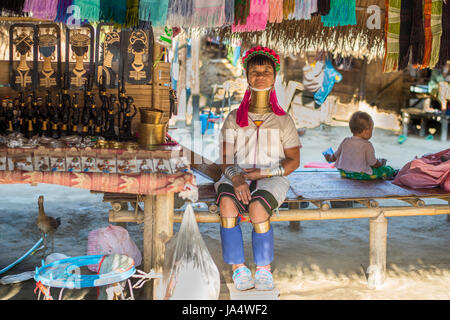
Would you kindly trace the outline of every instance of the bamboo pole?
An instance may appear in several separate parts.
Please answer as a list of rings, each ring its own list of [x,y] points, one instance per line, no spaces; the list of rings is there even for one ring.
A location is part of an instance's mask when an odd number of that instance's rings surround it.
[[[368,287],[372,289],[376,289],[383,284],[385,279],[386,263],[387,239],[387,220],[382,213],[375,218],[371,218],[369,224],[369,252]]]
[[[300,221],[290,221],[289,224],[289,229],[292,231],[299,231],[301,228]],[[288,203],[288,208],[291,209],[299,209],[300,205],[300,203],[296,202],[292,203]]]
[[[155,196],[150,195],[146,195],[144,198],[144,217],[143,221],[144,225],[143,240],[143,262],[145,272],[150,272],[152,268],[153,244],[153,229],[154,219],[153,215],[154,209]],[[153,293],[153,284],[151,280],[144,285],[144,299],[152,299]],[[114,212],[114,214],[118,214],[118,212]],[[111,217],[111,210],[110,215]]]
[[[162,273],[163,269],[165,249],[165,244],[173,235],[173,223],[174,201],[174,192],[166,194],[158,195],[157,194],[156,199],[154,215],[153,241],[152,258],[152,269],[158,273]],[[156,298],[160,279],[155,279],[153,283],[153,298]]]

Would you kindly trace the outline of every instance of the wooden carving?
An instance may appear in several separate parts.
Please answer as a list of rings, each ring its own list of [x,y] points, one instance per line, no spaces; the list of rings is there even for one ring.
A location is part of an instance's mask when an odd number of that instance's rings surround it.
[[[102,82],[105,86],[105,88],[116,88],[118,84],[118,76],[121,71],[121,31],[110,24],[100,23],[97,28],[96,55],[96,80],[98,87]]]
[[[126,82],[133,84],[146,84],[150,82],[152,74],[153,48],[153,34],[151,29],[136,29],[131,31],[127,32],[128,43],[126,47],[125,75]]]
[[[39,61],[43,61],[42,65],[39,69],[38,75],[39,81],[39,86],[46,89],[57,86],[57,87],[61,87],[61,50],[60,39],[61,39],[59,26],[55,24],[38,24],[38,33]]]

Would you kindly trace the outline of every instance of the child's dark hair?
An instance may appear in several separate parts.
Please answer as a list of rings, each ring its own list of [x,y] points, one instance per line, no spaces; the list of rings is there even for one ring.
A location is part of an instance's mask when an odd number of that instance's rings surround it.
[[[250,70],[250,67],[256,65],[262,66],[263,65],[270,65],[273,69],[274,75],[276,75],[276,68],[275,64],[272,59],[265,55],[261,54],[257,54],[248,60],[246,68],[247,75],[248,74],[248,70]]]
[[[373,125],[373,121],[371,117],[368,113],[361,111],[355,111],[357,112],[353,113],[350,119],[349,124],[350,129],[353,134],[358,134],[365,130],[367,128]]]

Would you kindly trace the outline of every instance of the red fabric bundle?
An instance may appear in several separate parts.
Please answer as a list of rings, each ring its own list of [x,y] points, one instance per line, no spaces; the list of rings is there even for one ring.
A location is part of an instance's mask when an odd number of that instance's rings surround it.
[[[427,155],[409,162],[401,169],[394,179],[393,183],[400,186],[405,186],[416,189],[421,188],[428,188],[439,187],[445,191],[450,192],[450,148],[438,153]]]

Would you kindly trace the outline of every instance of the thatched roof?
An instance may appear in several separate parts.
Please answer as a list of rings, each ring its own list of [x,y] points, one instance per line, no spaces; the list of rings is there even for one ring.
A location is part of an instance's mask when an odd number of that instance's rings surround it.
[[[310,20],[284,20],[280,23],[269,23],[265,31],[255,32],[232,33],[231,27],[227,27],[214,31],[217,35],[224,39],[241,39],[244,46],[258,44],[271,47],[279,53],[284,55],[297,54],[303,51],[309,50],[318,51],[327,51],[339,56],[352,56],[358,58],[366,58],[370,60],[383,57],[384,53],[384,20],[385,8],[384,1],[364,0],[356,0],[356,9],[357,25],[353,26],[333,27],[324,27],[319,16],[315,16]],[[367,12],[367,8],[373,5],[380,7],[380,17],[381,21],[379,29],[369,29],[367,26],[367,20],[373,14]]]

